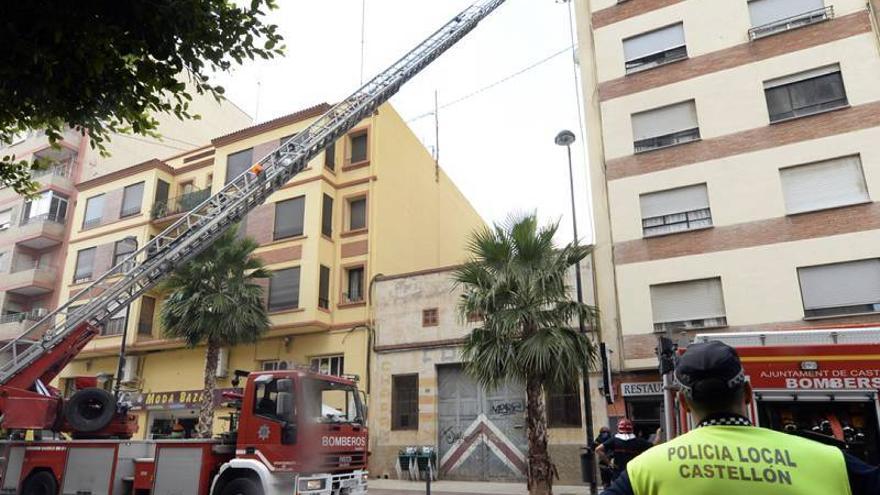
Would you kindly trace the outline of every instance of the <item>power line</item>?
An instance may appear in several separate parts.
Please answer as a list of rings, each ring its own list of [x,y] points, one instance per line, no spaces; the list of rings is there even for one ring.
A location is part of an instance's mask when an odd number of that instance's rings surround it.
[[[562,54],[571,50],[575,45],[571,45],[552,54],[538,61],[533,63],[526,67],[500,79],[488,85],[474,91],[459,98],[443,104],[438,108],[443,109],[451,106],[476,96],[484,92],[532,70],[546,63]],[[407,124],[426,117],[434,115],[433,110],[419,115],[407,120]]]
[[[117,136],[124,137],[132,140],[141,142],[149,144],[157,145],[180,151],[189,151],[194,148],[183,148],[160,142],[161,141],[154,141],[148,140],[125,134],[117,133],[113,133]],[[187,143],[183,142],[185,144],[191,144]],[[199,146],[193,145],[197,147]]]

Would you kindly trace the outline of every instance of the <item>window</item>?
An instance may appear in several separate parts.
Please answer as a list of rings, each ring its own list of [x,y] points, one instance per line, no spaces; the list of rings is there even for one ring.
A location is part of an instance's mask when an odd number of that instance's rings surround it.
[[[647,237],[662,235],[705,228],[712,226],[712,219],[709,204],[706,183],[669,190],[649,193],[640,195],[643,235]]]
[[[422,327],[438,326],[439,322],[439,312],[438,308],[431,308],[422,310]]]
[[[278,399],[277,380],[268,375],[258,376],[254,382],[255,390],[253,409],[255,415],[261,416],[276,420],[285,421],[293,421],[293,411],[290,411],[291,417],[279,417],[277,414],[277,403]]]
[[[22,224],[25,224],[37,221],[50,221],[62,223],[66,217],[68,205],[68,197],[52,191],[45,191],[32,200],[24,203],[24,213],[22,217]]]
[[[125,187],[123,193],[123,199],[119,217],[125,217],[138,214],[141,210],[143,200],[144,186],[144,182]]]
[[[78,251],[73,283],[77,283],[90,280],[92,278],[96,251],[96,247],[94,247]]]
[[[409,375],[392,375],[392,430],[418,430],[418,415],[419,411],[418,402],[418,395],[419,390],[418,385],[418,374],[413,374]]]
[[[751,39],[756,39],[826,20],[833,16],[833,8],[824,6],[823,0],[752,0],[747,3],[753,28],[748,31]]]
[[[845,90],[839,65],[834,65],[816,69],[789,76],[768,81],[764,83],[765,94],[771,123],[818,113],[849,105]]]
[[[325,156],[324,165],[327,169],[331,170],[335,170],[335,165],[336,159],[335,157],[336,143],[334,142],[326,148],[325,152]]]
[[[695,102],[692,100],[638,113],[632,115],[632,123],[635,153],[639,153],[686,143],[700,139],[700,134],[696,111]]]
[[[278,202],[275,204],[274,239],[276,240],[303,235],[304,213],[304,195],[293,199]]]
[[[169,197],[170,187],[169,183],[160,179],[157,183],[155,195],[155,203],[167,203]]]
[[[101,194],[87,199],[83,223],[82,228],[84,229],[99,226],[102,220],[105,200],[105,194]]]
[[[475,311],[473,312],[468,312],[466,316],[466,319],[468,323],[474,323],[483,321],[483,315],[480,313]]]
[[[100,334],[105,336],[120,335],[124,332],[127,323],[128,309],[128,305],[115,313],[111,317],[101,330]]]
[[[861,164],[860,157],[857,155],[780,169],[780,173],[787,213],[792,214],[827,209],[870,201]]]
[[[192,180],[185,183],[180,186],[180,195],[186,195],[191,193],[195,191],[195,185],[193,181]]]
[[[580,392],[577,386],[560,391],[548,391],[547,410],[548,422],[550,427],[581,427],[581,408]]]
[[[310,366],[313,371],[328,375],[340,376],[344,374],[344,355],[335,355],[331,356],[315,357],[310,360]]]
[[[273,311],[291,309],[299,307],[300,275],[300,267],[296,267],[275,271],[270,281],[268,310]]]
[[[138,247],[138,243],[136,238],[132,236],[129,236],[115,243],[114,248],[114,254],[112,266],[116,266],[123,261],[127,257],[136,251]]]
[[[261,371],[276,371],[287,370],[289,366],[288,361],[278,360],[269,360],[260,362],[260,367]]]
[[[227,160],[225,185],[229,183],[248,169],[252,164],[252,148],[228,155]]]
[[[366,228],[366,205],[367,201],[366,198],[359,198],[357,199],[353,199],[349,201],[349,231],[357,230]]]
[[[326,194],[323,195],[322,212],[322,234],[328,237],[332,237],[333,202],[333,198]]]
[[[6,210],[0,211],[0,231],[6,230],[11,226],[12,218],[12,212],[11,208]]]
[[[143,296],[141,300],[141,305],[138,323],[138,334],[150,336],[153,330],[153,322],[155,315],[156,300],[154,298],[147,296]]]
[[[355,164],[367,161],[368,157],[368,135],[366,131],[364,131],[350,136],[351,154],[351,164]]]
[[[325,266],[321,265],[319,269],[319,292],[318,307],[325,309],[329,309],[330,278],[330,268]]]
[[[364,298],[363,295],[363,289],[364,267],[358,267],[346,269],[347,281],[346,287],[348,291],[343,296],[344,302],[349,303],[362,302]]]
[[[654,326],[654,332],[662,332],[721,327],[727,324],[720,277],[707,279],[654,285],[650,287]]]
[[[880,259],[863,260],[798,268],[798,276],[800,281],[805,317],[821,317],[880,312]]]
[[[622,40],[627,74],[649,69],[675,61],[684,59],[688,57],[683,28],[683,23],[679,23]]]

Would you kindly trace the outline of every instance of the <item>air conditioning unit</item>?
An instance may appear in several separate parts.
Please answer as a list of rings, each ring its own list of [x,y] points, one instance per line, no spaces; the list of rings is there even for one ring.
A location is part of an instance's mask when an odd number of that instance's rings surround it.
[[[226,378],[228,375],[228,370],[229,352],[228,348],[221,348],[218,354],[217,367],[215,371],[215,378]]]
[[[129,355],[125,357],[125,362],[123,368],[121,382],[124,383],[130,383],[138,381],[138,374],[139,356],[133,355]]]

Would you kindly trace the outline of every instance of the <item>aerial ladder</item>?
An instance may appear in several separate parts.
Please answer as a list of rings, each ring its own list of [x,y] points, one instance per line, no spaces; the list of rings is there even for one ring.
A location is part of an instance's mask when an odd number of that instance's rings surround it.
[[[80,352],[112,315],[126,307],[176,269],[210,246],[222,233],[259,205],[306,167],[309,162],[389,99],[407,82],[465,36],[506,0],[480,0],[464,10],[393,64],[317,119],[304,130],[287,140],[136,251],[0,349],[0,427],[7,429],[43,429],[78,432],[85,428],[96,436],[131,436],[133,420],[119,403],[112,421],[84,422],[82,415],[106,418],[106,404],[78,400],[78,408],[71,409],[49,383]]]

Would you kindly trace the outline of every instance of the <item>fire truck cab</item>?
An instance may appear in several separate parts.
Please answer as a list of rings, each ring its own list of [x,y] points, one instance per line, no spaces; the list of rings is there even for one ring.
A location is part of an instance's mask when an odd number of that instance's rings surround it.
[[[350,495],[365,494],[367,485],[367,443],[366,412],[355,382],[344,378],[317,374],[304,370],[249,373],[242,395],[231,397],[240,410],[237,428],[214,439],[141,441],[112,439],[16,441],[3,442],[4,460],[0,493],[32,495],[76,494],[109,495],[139,494],[164,495]]]
[[[705,334],[697,335],[695,342],[721,341],[737,349],[753,391],[749,413],[755,425],[805,436],[838,446],[872,464],[880,464],[880,402],[877,395],[880,390],[880,327],[862,327],[858,328],[833,328],[818,330]],[[679,407],[677,416],[679,431],[686,431],[693,426],[689,416]]]

